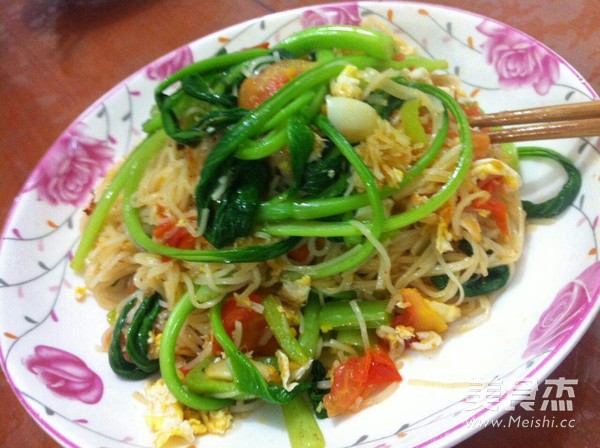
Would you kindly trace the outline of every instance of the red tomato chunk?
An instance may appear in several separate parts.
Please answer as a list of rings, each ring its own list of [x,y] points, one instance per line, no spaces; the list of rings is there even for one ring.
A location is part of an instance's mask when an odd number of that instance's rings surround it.
[[[361,357],[351,357],[335,369],[333,377],[333,383],[330,393],[324,397],[323,403],[330,418],[343,413],[356,412],[363,401],[375,395],[391,384],[403,380],[396,366],[387,353],[380,346],[374,346]]]
[[[273,336],[265,341],[265,334],[268,329],[266,321],[263,315],[250,308],[238,304],[234,297],[228,297],[225,302],[222,313],[222,319],[225,331],[232,338],[238,320],[242,326],[242,334],[241,343],[239,348],[244,352],[252,351],[255,356],[272,356],[279,347],[277,342]],[[213,340],[213,354],[217,355],[222,353],[222,348],[216,340]],[[251,294],[250,299],[255,303],[261,304],[263,300],[262,297],[256,294]]]

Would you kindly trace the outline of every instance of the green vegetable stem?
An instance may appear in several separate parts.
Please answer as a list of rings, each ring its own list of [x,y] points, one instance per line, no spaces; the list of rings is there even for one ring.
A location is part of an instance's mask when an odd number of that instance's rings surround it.
[[[307,302],[302,310],[303,316],[303,328],[298,338],[298,341],[300,345],[309,356],[314,359],[316,356],[320,337],[319,318],[321,307],[320,301],[317,295],[311,291],[308,298]]]
[[[223,408],[233,404],[233,400],[210,397],[198,394],[185,385],[180,378],[180,374],[177,368],[175,360],[175,351],[179,334],[183,327],[188,316],[196,309],[194,305],[187,294],[177,302],[165,324],[161,341],[159,358],[161,375],[168,389],[179,402],[191,408],[199,410],[214,410]],[[208,301],[217,298],[218,294],[206,287],[201,287],[196,293],[196,297],[201,301]]]
[[[289,358],[301,365],[305,365],[311,359],[302,346],[293,334],[280,302],[274,296],[270,295],[263,300],[264,310],[264,317],[272,332],[282,349]]]
[[[325,26],[307,28],[279,42],[274,48],[287,50],[300,55],[316,49],[346,49],[361,52],[382,60],[388,60],[392,59],[397,49],[396,43],[390,34],[382,32],[349,25],[329,25]]]
[[[322,308],[319,315],[320,330],[325,333],[334,329],[358,329],[359,326],[357,317],[349,302],[343,301],[335,301],[331,302],[327,302]],[[389,325],[391,322],[391,314],[387,311],[388,301],[384,300],[363,301],[357,300],[356,302],[366,324],[366,328],[376,328],[382,325]]]
[[[233,382],[213,379],[208,377],[205,372],[206,367],[214,361],[215,357],[210,357],[205,360],[188,372],[185,378],[185,385],[191,392],[202,395],[206,395],[217,398],[225,398],[239,400],[246,400],[254,398],[253,396],[240,392]]]
[[[282,405],[283,413],[290,442],[292,448],[325,448],[325,441],[323,435],[314,416],[312,409],[308,404],[303,394],[299,394],[289,402]]]

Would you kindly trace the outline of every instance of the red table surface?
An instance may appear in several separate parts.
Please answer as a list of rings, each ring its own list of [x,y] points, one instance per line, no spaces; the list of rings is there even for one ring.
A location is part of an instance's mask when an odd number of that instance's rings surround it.
[[[286,0],[86,0],[5,0],[0,2],[0,223],[6,220],[14,198],[37,162],[56,138],[87,106],[128,75],[172,49],[230,25],[277,11],[321,3],[316,1]],[[570,62],[596,90],[600,91],[600,4],[594,0],[503,0],[433,0],[428,3],[447,5],[482,14],[516,27],[544,43]],[[572,412],[567,416],[575,421],[572,428],[486,428],[459,445],[464,448],[484,446],[495,447],[600,447],[600,419],[598,409],[600,401],[600,323],[596,320],[575,349],[549,378],[578,379]],[[0,409],[0,447],[54,448],[58,446],[29,416],[13,394],[4,377],[0,375],[1,404]],[[531,413],[521,409],[508,415],[527,419],[557,416],[537,409]]]

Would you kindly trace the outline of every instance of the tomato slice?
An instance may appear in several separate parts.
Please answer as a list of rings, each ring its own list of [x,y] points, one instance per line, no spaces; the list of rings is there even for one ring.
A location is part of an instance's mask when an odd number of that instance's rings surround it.
[[[473,202],[473,206],[478,209],[489,211],[492,218],[500,231],[505,237],[509,237],[508,212],[507,205],[501,200],[497,196],[501,194],[504,183],[501,176],[490,176],[490,177],[478,183],[479,188],[490,193],[491,197],[487,200],[477,199]]]
[[[476,200],[472,203],[476,208],[489,211],[492,218],[500,231],[505,237],[509,236],[508,216],[508,212],[507,207],[505,203],[495,198],[491,198],[486,201]]]
[[[153,231],[154,237],[169,247],[184,249],[194,249],[196,244],[196,238],[190,234],[188,230],[185,227],[179,226],[176,220],[168,220],[162,222],[155,227]]]
[[[394,327],[401,325],[414,328],[415,331],[433,331],[441,333],[447,330],[448,326],[444,320],[429,304],[417,289],[413,288],[403,288],[400,291],[404,301],[410,303],[410,306],[405,309],[403,313],[394,317],[393,324]]]
[[[307,243],[301,245],[289,252],[288,252],[287,256],[292,260],[301,263],[305,262],[309,257],[310,253],[309,248]]]
[[[374,349],[369,350],[370,360],[370,368],[368,372],[367,385],[374,385],[387,384],[399,381],[402,379],[395,364],[394,363],[386,352],[377,345]]]
[[[290,259],[297,262],[302,263],[306,262],[308,259],[310,254],[310,250],[307,242],[290,251],[287,255]],[[323,248],[325,244],[324,238],[317,238],[315,241],[315,247],[318,251]]]
[[[477,184],[479,188],[488,192],[493,196],[497,195],[501,193],[504,185],[503,177],[496,175],[492,175],[483,180],[478,180]]]
[[[325,395],[323,402],[329,418],[343,413],[356,412],[363,401],[373,396],[384,388],[395,382],[400,382],[402,378],[395,365],[387,353],[380,346],[374,346],[361,357],[352,357],[337,367],[334,371],[332,388],[329,394]]]
[[[242,325],[242,336],[239,348],[244,352],[252,351],[257,356],[272,356],[279,347],[279,346],[273,335],[264,344],[264,336],[268,326],[266,321],[263,315],[250,308],[239,305],[233,296],[226,298],[222,312],[222,319],[225,331],[232,339],[235,328],[235,324],[238,320]],[[213,339],[213,354],[218,355],[223,352],[222,348],[218,342]],[[263,298],[257,294],[251,294],[250,299],[255,303],[262,304]]]
[[[460,103],[460,105],[463,110],[468,117],[478,116],[482,115],[482,112],[477,102],[470,102],[468,103]]]
[[[314,63],[309,61],[293,59],[279,61],[269,66],[263,70],[256,76],[246,78],[241,84],[238,99],[238,106],[253,110],[279,90],[290,81],[314,65]]]

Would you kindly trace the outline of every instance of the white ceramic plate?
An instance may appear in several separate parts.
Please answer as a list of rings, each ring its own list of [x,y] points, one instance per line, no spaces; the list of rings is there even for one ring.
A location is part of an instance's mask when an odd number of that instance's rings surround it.
[[[140,128],[152,104],[152,90],[158,81],[189,62],[212,55],[225,45],[229,51],[277,40],[304,27],[327,23],[357,23],[371,14],[386,22],[426,56],[448,59],[451,72],[461,76],[467,93],[478,100],[485,110],[492,111],[588,100],[597,96],[582,78],[565,61],[543,45],[513,28],[486,18],[450,8],[400,2],[368,2],[322,6],[284,12],[234,26],[175,50],[126,79],[86,110],[51,147],[19,195],[2,237],[0,263],[0,300],[1,356],[3,368],[17,396],[36,421],[63,446],[152,447],[152,437],[144,423],[144,407],[131,397],[144,383],[120,381],[110,370],[106,356],[95,349],[107,325],[105,313],[90,298],[81,304],[74,299],[82,279],[68,268],[68,261],[78,240],[81,209],[89,199],[90,190],[106,172],[112,161],[127,153],[143,137]],[[495,418],[523,398],[522,380],[529,384],[541,382],[563,359],[584,333],[600,307],[600,265],[597,257],[600,153],[592,141],[581,139],[540,142],[572,158],[583,173],[583,187],[575,203],[551,225],[543,225],[528,233],[524,256],[508,289],[495,301],[489,321],[468,333],[449,332],[441,349],[433,353],[408,355],[401,373],[405,379],[395,394],[384,402],[353,416],[319,422],[330,447],[449,446],[475,432],[471,421]],[[247,446],[287,446],[287,436],[279,408],[266,406],[249,417],[237,420],[226,437],[208,436],[201,440],[202,447]],[[560,188],[561,177],[551,167],[523,163],[524,195],[537,198]],[[463,387],[447,388],[418,385],[415,380],[455,383]],[[479,380],[489,384],[488,391],[475,387]]]

